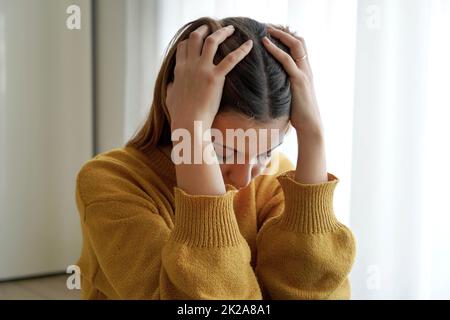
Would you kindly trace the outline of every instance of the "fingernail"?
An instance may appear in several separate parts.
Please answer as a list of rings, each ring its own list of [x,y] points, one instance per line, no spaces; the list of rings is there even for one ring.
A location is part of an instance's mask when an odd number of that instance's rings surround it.
[[[244,43],[246,46],[248,46],[252,44],[252,40],[250,39],[248,40]]]
[[[268,36],[264,36],[263,39],[264,42],[268,44],[271,44],[270,40],[266,37]]]
[[[225,28],[234,29],[234,26],[233,25],[229,25]]]

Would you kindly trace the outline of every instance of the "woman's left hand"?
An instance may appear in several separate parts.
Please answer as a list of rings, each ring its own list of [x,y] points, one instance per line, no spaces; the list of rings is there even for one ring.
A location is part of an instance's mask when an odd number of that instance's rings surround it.
[[[290,48],[291,55],[287,53],[272,43],[268,38],[264,37],[263,42],[267,50],[282,64],[290,79],[291,87],[292,100],[290,120],[292,125],[297,130],[297,138],[299,145],[299,151],[294,179],[301,183],[309,184],[322,183],[328,181],[325,150],[323,138],[323,128],[314,88],[311,69],[309,64],[307,52],[304,40],[278,29],[270,28],[268,30],[271,36],[278,39],[288,47]]]
[[[271,36],[278,39],[288,47],[290,48],[291,55],[290,55],[275,45],[266,37],[263,38],[263,42],[267,50],[282,64],[290,79],[292,99],[291,112],[291,116],[290,120],[292,125],[296,130],[298,135],[322,135],[323,131],[322,123],[314,89],[312,72],[309,62],[305,43],[303,38],[297,37],[268,25],[268,31]]]

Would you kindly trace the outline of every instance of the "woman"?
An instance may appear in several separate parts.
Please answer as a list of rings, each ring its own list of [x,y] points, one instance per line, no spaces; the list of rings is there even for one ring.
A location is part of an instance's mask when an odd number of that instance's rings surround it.
[[[354,260],[355,244],[351,231],[337,220],[332,209],[333,193],[338,179],[326,169],[322,124],[316,100],[304,41],[286,28],[269,26],[248,18],[239,17],[216,20],[205,17],[184,25],[171,41],[156,82],[154,97],[148,120],[127,145],[98,155],[83,166],[77,177],[77,205],[80,213],[83,236],[83,250],[78,264],[81,269],[83,299],[346,299],[350,297],[349,273]],[[272,150],[281,143],[289,125],[296,131],[300,150],[296,168],[280,153],[277,161],[270,157]],[[233,139],[215,140],[212,130],[225,135],[227,130],[254,130],[259,133],[253,141],[234,148]],[[205,150],[221,161],[175,162],[176,154],[183,156]],[[187,134],[188,148],[178,153],[181,139],[173,139],[177,132]],[[223,161],[241,155],[243,162]],[[275,169],[275,175],[261,174],[269,169]],[[275,130],[279,135],[266,135],[267,130]]]

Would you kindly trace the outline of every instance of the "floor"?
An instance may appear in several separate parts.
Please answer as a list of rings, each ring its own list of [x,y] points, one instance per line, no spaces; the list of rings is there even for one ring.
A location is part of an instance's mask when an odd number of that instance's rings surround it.
[[[30,279],[18,280],[6,282],[0,282],[0,300],[14,300],[18,299],[33,300],[80,300],[80,290],[71,290],[67,289],[66,282],[68,274],[62,274],[64,275],[59,275],[44,277]]]

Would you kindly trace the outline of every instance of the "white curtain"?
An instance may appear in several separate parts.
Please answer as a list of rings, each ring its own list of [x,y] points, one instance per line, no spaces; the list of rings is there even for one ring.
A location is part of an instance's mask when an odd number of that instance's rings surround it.
[[[450,117],[450,99],[447,93],[449,81],[450,2],[446,1],[398,1],[360,2],[358,11],[355,90],[351,198],[351,225],[358,240],[358,259],[352,274],[355,297],[368,298],[450,298],[450,237],[445,227],[450,223],[450,211],[446,196],[450,188],[446,185],[450,176],[446,169],[446,164],[450,163],[447,139],[450,135],[450,129],[446,124]]]
[[[351,0],[267,0],[263,1],[205,0],[166,0],[162,1],[127,0],[123,3],[123,14],[114,20],[126,29],[119,37],[124,45],[119,67],[125,70],[123,87],[124,93],[116,103],[121,104],[117,109],[124,120],[122,125],[123,139],[118,144],[127,140],[144,119],[151,101],[154,81],[161,62],[163,52],[175,31],[185,23],[201,16],[221,18],[229,16],[248,16],[261,21],[288,25],[306,40],[315,77],[318,98],[325,127],[328,169],[342,180],[335,192],[335,211],[339,219],[351,227],[357,238],[357,258],[351,275],[354,299],[386,299],[450,298],[450,234],[447,230],[450,223],[450,211],[448,199],[450,174],[446,166],[450,163],[449,138],[450,99],[448,93],[450,69],[450,0]],[[295,162],[297,151],[295,137],[291,136],[281,149]],[[111,65],[107,72],[100,72],[98,77],[110,77],[114,69]],[[104,10],[108,10],[105,0],[100,0],[98,12],[104,3]],[[111,53],[103,52],[103,58]]]

